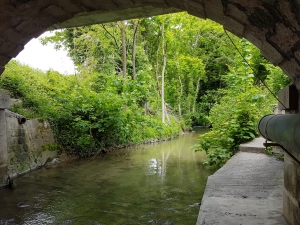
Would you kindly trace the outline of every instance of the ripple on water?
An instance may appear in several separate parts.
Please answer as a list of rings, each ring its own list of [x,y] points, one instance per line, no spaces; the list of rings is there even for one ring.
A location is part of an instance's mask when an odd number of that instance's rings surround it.
[[[114,153],[92,159],[85,159],[74,162],[70,165],[60,165],[54,168],[37,170],[17,179],[18,187],[12,191],[0,190],[0,225],[46,225],[51,224],[56,225],[87,225],[137,224],[182,225],[196,224],[199,207],[198,203],[201,199],[207,178],[213,172],[203,168],[202,163],[206,157],[204,153],[196,153],[189,148],[195,143],[196,133],[190,133],[171,141],[125,149]]]

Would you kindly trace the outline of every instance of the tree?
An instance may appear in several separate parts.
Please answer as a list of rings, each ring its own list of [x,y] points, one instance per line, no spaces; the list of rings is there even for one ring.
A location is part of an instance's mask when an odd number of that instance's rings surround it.
[[[137,46],[136,48],[137,42],[137,35],[139,24],[139,20],[133,20],[133,35],[132,52],[132,62],[133,72],[132,76],[133,80],[136,80],[136,50]]]
[[[120,27],[122,43],[122,70],[123,78],[127,77],[126,76],[127,64],[127,59],[126,42],[126,21],[121,21],[119,27]]]

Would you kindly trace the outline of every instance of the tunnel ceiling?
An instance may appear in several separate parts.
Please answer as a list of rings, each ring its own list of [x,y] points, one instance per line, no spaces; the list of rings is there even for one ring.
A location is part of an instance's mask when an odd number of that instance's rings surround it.
[[[4,70],[5,65],[14,57],[23,50],[25,44],[31,39],[37,37],[48,29],[53,29],[87,25],[97,23],[144,17],[180,11],[186,11],[193,15],[203,18],[209,18],[223,25],[228,30],[240,37],[244,37],[257,46],[265,57],[275,65],[277,65],[283,69],[297,85],[300,89],[300,41],[299,37],[300,33],[300,0],[204,0],[47,0],[0,0],[0,75]]]

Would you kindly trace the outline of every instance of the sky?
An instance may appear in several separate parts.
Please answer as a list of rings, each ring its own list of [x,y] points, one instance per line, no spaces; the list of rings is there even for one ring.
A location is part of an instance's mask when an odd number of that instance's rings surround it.
[[[41,45],[39,38],[51,35],[50,32],[46,32],[36,39],[32,39],[31,41],[26,44],[24,49],[15,59],[18,61],[31,67],[40,69],[44,71],[51,69],[59,72],[66,75],[75,73],[75,68],[73,63],[71,59],[67,56],[67,52],[63,50],[58,50],[58,51],[54,49],[54,44],[48,44],[45,46]]]

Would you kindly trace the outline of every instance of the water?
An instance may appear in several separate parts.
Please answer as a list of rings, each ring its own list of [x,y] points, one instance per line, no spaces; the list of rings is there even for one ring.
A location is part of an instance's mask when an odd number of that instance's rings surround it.
[[[197,142],[193,139],[206,130],[199,128],[197,132],[183,135],[171,141],[139,146],[107,154],[91,159],[79,160],[52,168],[44,168],[30,173],[16,179],[17,187],[13,190],[6,189],[0,190],[0,224],[26,224],[31,225],[54,224],[76,225],[83,224],[95,225],[132,224],[161,224],[168,225],[175,224],[179,225],[196,224],[199,207],[204,190],[207,178],[212,172],[205,169],[202,163],[206,157],[202,152],[194,153],[189,147]]]

